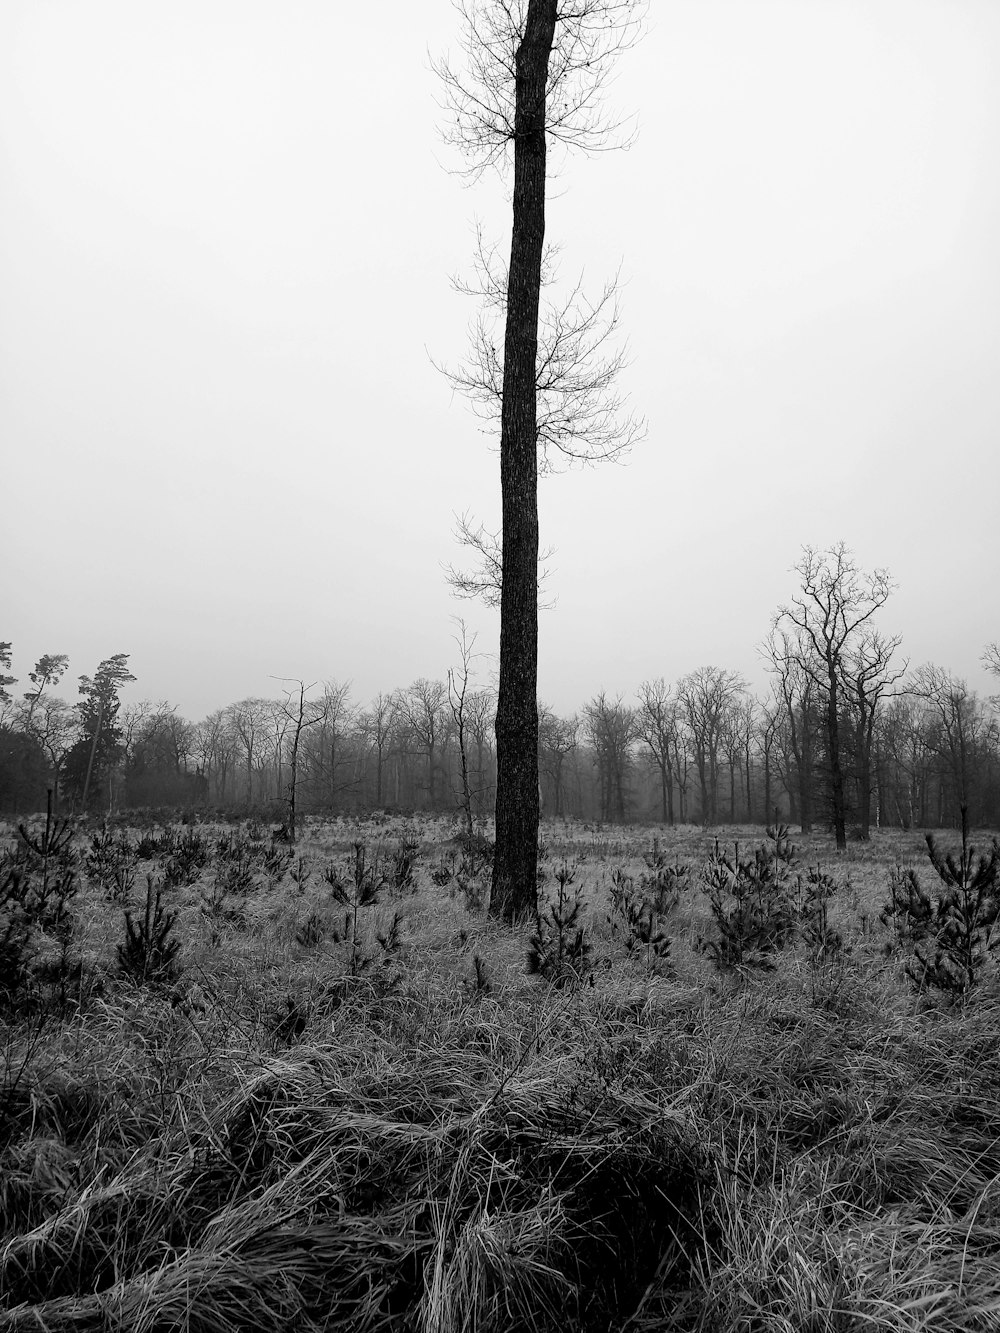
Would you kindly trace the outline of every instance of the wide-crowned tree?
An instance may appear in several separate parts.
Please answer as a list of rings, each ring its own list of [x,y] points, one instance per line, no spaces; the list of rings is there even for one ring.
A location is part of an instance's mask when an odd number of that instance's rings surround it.
[[[898,638],[874,638],[872,620],[891,594],[893,584],[888,572],[880,568],[870,573],[861,570],[843,541],[822,552],[807,545],[794,569],[800,580],[799,591],[790,603],[781,607],[774,621],[772,643],[785,645],[783,653],[775,649],[775,665],[796,667],[812,682],[821,700],[826,744],[832,820],[838,849],[846,849],[847,800],[844,750],[845,714],[852,699],[857,702],[859,678],[864,681],[868,701],[881,696],[895,677],[890,665]]]

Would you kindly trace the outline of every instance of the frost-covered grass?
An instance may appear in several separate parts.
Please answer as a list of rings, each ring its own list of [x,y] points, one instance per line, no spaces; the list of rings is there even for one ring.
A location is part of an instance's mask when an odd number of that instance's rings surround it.
[[[196,826],[212,854],[190,882],[164,890],[181,944],[178,975],[153,985],[127,982],[117,964],[125,903],[84,862],[90,836],[79,835],[70,937],[40,931],[31,940],[33,981],[7,1004],[0,1041],[0,1325],[16,1330],[421,1330],[599,1329],[644,1330],[984,1330],[1000,1328],[1000,988],[992,971],[965,1000],[915,994],[880,914],[892,865],[913,865],[932,887],[920,835],[884,834],[838,858],[827,838],[799,839],[799,866],[819,865],[838,881],[830,911],[842,948],[821,959],[793,940],[762,970],[718,973],[699,943],[714,929],[706,897],[694,881],[669,913],[670,967],[655,967],[608,922],[613,872],[642,878],[654,831],[546,825],[543,895],[564,858],[575,863],[591,951],[582,984],[555,987],[524,968],[530,922],[514,930],[491,921],[476,903],[489,866],[465,865],[451,820],[307,821],[294,857],[265,869],[266,829],[247,882],[233,890],[217,845],[232,829]],[[356,842],[382,867],[404,837],[419,844],[412,884],[378,884],[372,902],[358,908],[354,951],[326,871],[351,884]],[[669,860],[700,868],[716,840],[753,847],[760,829],[656,831]],[[131,901],[166,864],[155,856],[139,864]],[[58,991],[51,970],[60,957],[80,963]],[[378,943],[398,917],[398,941]]]

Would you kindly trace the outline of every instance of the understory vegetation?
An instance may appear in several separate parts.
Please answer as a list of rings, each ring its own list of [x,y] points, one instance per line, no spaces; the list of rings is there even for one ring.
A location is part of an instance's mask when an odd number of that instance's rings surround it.
[[[510,928],[487,917],[492,830],[433,817],[306,819],[292,847],[263,822],[159,824],[135,814],[95,827],[50,818],[0,829],[0,1325],[9,1330],[274,1330],[657,1330],[702,1331],[992,1330],[1000,1327],[1000,989],[997,973],[1000,845],[965,828],[949,842],[893,830],[836,855],[828,838],[768,829],[641,828],[547,821],[538,854],[538,914]]]

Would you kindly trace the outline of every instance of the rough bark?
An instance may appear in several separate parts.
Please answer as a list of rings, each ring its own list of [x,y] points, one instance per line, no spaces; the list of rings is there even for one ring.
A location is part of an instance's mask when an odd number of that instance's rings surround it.
[[[536,365],[541,272],[545,224],[546,154],[546,84],[557,14],[556,0],[529,0],[523,37],[516,54],[513,220],[508,285],[501,426],[502,569],[499,689],[496,721],[497,757],[496,840],[490,913],[509,921],[535,909],[538,834],[537,581],[538,546]]]

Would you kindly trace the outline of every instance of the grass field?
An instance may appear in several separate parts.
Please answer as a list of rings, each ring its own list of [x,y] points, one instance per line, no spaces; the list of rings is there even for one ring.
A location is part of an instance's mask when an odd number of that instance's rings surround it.
[[[534,922],[508,929],[485,916],[489,849],[463,845],[452,820],[310,820],[293,855],[254,825],[76,831],[66,848],[43,859],[6,826],[5,986],[0,1066],[0,1328],[215,1333],[231,1330],[702,1330],[713,1333],[1000,1329],[1000,987],[991,961],[964,992],[915,987],[903,970],[913,950],[881,916],[894,866],[913,867],[928,890],[940,889],[920,834],[882,833],[838,856],[827,837],[799,838],[789,884],[817,866],[831,877],[823,948],[799,923],[739,966],[717,967],[709,944],[719,936],[703,874],[716,844],[745,853],[764,842],[762,830],[544,825],[541,897],[550,904],[567,865],[586,949],[559,970],[530,975],[526,963]],[[658,945],[637,938],[611,904],[639,892],[657,864],[668,868]],[[49,879],[45,904],[25,892]]]

